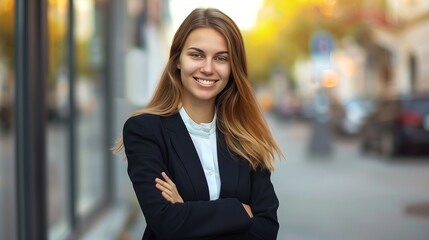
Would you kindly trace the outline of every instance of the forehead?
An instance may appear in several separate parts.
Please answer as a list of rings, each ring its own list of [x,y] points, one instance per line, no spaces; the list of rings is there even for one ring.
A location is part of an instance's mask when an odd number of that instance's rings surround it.
[[[185,42],[184,48],[185,50],[188,48],[192,47],[196,47],[206,51],[206,50],[227,51],[227,45],[225,37],[219,32],[216,30],[212,28],[198,28],[194,30],[193,30],[188,36]]]

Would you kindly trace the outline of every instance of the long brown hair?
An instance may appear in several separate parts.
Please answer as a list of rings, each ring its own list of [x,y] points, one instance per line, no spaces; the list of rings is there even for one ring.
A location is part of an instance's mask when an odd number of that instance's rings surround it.
[[[229,150],[247,160],[253,169],[259,168],[274,171],[275,152],[279,156],[283,156],[270,131],[254,96],[251,85],[248,80],[246,56],[241,32],[233,20],[218,9],[210,8],[197,8],[190,13],[182,23],[174,36],[170,51],[170,56],[153,97],[146,107],[133,113],[132,116],[148,113],[164,116],[168,116],[178,112],[181,102],[182,86],[180,76],[180,69],[177,68],[181,52],[187,38],[192,31],[198,28],[212,28],[222,34],[225,38],[230,55],[231,73],[230,79],[226,87],[217,97],[216,102],[217,126],[223,135]],[[115,154],[124,150],[123,140],[120,136],[112,149]]]

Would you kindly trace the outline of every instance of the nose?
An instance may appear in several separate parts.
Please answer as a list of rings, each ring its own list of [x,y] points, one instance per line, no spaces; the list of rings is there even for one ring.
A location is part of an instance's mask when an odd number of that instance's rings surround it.
[[[205,74],[211,74],[213,72],[213,68],[212,61],[209,59],[207,59],[204,63],[202,67],[200,69],[201,72]]]

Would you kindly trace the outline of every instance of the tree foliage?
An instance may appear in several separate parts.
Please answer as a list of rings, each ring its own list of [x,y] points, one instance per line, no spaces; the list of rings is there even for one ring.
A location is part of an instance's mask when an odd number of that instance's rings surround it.
[[[9,68],[13,68],[14,64],[14,26],[15,22],[14,5],[14,1],[10,0],[0,0],[0,57]]]
[[[59,70],[60,65],[64,63],[66,38],[66,29],[67,25],[65,11],[66,13],[66,1],[49,1],[48,8],[48,14],[47,18],[48,24],[48,47],[49,75],[48,83],[51,83]],[[15,0],[0,0],[0,56],[9,69],[14,69],[15,39]]]
[[[265,0],[262,8],[260,11],[257,25],[251,30],[243,33],[247,49],[249,66],[249,74],[252,81],[264,81],[268,79],[272,69],[280,67],[290,73],[294,63],[298,58],[306,58],[310,55],[309,42],[314,31],[322,29],[331,33],[335,38],[340,39],[345,36],[349,36],[358,38],[362,31],[366,26],[370,17],[375,13],[385,11],[384,0],[363,1],[359,0],[291,0],[286,1],[282,0]]]

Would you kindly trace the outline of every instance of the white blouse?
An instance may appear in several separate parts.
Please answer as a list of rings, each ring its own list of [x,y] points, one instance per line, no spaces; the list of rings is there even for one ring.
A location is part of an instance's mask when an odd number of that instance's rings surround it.
[[[184,122],[193,142],[197,152],[204,171],[208,186],[210,196],[210,200],[215,200],[219,198],[221,182],[220,181],[220,175],[218,165],[217,149],[216,132],[216,114],[211,123],[203,123],[199,124],[193,121],[186,112],[183,106],[179,111],[181,117]]]

